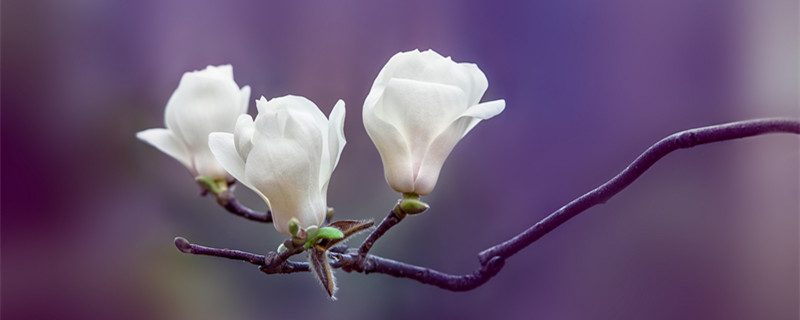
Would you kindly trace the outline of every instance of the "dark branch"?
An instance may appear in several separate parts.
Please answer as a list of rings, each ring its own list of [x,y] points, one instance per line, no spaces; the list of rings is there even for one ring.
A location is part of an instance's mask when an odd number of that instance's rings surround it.
[[[406,214],[402,212],[398,213],[400,210],[399,206],[395,206],[395,207],[380,223],[375,230],[373,230],[360,246],[358,251],[358,255],[362,260],[367,255],[369,251],[377,240],[386,232],[392,227],[400,222],[404,218]]]
[[[401,220],[404,215],[393,210],[364,242],[359,249],[352,249],[342,246],[337,246],[329,250],[329,256],[336,260],[331,266],[348,272],[381,273],[396,277],[413,279],[423,283],[454,291],[467,291],[482,285],[498,273],[507,259],[578,214],[595,205],[603,203],[631,184],[657,161],[672,151],[708,143],[724,141],[769,133],[780,132],[800,134],[800,121],[787,119],[762,119],[730,123],[683,131],[666,137],[649,148],[619,174],[604,184],[569,203],[518,235],[509,240],[483,251],[479,255],[480,267],[472,273],[463,275],[453,275],[368,254],[370,248],[386,231]],[[259,266],[266,273],[288,273],[309,271],[308,264],[286,260],[290,254],[299,253],[294,250],[281,259],[279,254],[271,252],[268,259],[263,256],[236,250],[211,248],[192,244],[180,237],[175,239],[175,243],[179,250],[185,253],[224,257],[230,259],[246,261]]]
[[[661,140],[649,148],[620,173],[607,182],[564,206],[513,238],[483,251],[479,255],[480,263],[485,263],[493,257],[507,258],[513,255],[573,217],[593,206],[604,203],[629,185],[651,167],[654,163],[675,150],[694,147],[698,145],[759,135],[779,132],[800,134],[800,121],[788,119],[761,119],[729,123],[688,130],[673,134]]]
[[[365,261],[363,269],[359,264],[361,260],[359,256],[348,255],[338,255],[341,269],[347,272],[354,271],[366,274],[371,273],[381,273],[400,278],[407,278],[415,280],[425,284],[433,285],[447,290],[456,291],[467,291],[475,288],[483,284],[497,274],[504,265],[504,259],[497,257],[491,260],[470,274],[460,275],[454,275],[445,273],[432,269],[413,265],[373,255],[367,255]]]
[[[176,246],[182,253],[189,253],[197,255],[204,255],[222,257],[235,260],[239,260],[249,262],[249,263],[261,266],[265,264],[264,256],[259,255],[237,250],[225,249],[220,249],[202,246],[190,243],[185,238],[177,237],[173,240]]]
[[[407,278],[453,291],[465,291],[473,289],[481,285],[497,274],[504,264],[504,260],[497,257],[470,274],[460,275],[453,275],[430,269],[372,255],[366,255],[364,262],[366,267],[362,268],[360,256],[356,253],[352,254],[332,252],[328,253],[338,261],[330,265],[334,268],[339,268],[347,272],[380,273],[400,278]],[[277,258],[282,255],[271,251],[265,256],[245,252],[237,250],[212,248],[190,243],[184,238],[178,236],[175,240],[175,244],[181,252],[202,255],[214,256],[244,261],[260,266],[260,270],[268,274],[303,272],[310,271],[308,263],[291,261]],[[336,251],[347,250],[338,247]],[[299,253],[295,250],[292,254]]]
[[[266,223],[271,223],[272,221],[271,211],[263,212],[256,211],[242,205],[235,197],[231,189],[228,189],[217,195],[217,203],[231,213],[245,218],[251,220]]]

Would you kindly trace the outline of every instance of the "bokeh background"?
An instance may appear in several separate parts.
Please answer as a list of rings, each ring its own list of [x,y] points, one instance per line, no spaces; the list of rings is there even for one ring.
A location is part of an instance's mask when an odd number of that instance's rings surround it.
[[[477,267],[477,252],[510,237],[576,197],[614,176],[650,144],[678,130],[757,117],[798,117],[798,2],[777,0],[445,1],[215,1],[3,0],[2,5],[2,265],[2,319],[590,319],[798,319],[798,194],[798,137],[789,135],[771,135],[698,147],[670,154],[630,187],[604,205],[590,209],[507,261],[500,275],[476,290],[456,294],[405,279],[338,272],[339,300],[331,303],[310,274],[266,275],[242,262],[180,254],[171,242],[178,234],[196,243],[263,253],[276,247],[282,238],[272,227],[232,216],[202,196],[186,170],[172,159],[134,138],[136,131],[163,126],[163,109],[182,73],[210,65],[233,64],[236,82],[253,87],[253,98],[297,94],[309,97],[327,113],[338,98],[347,101],[346,133],[348,144],[330,184],[329,202],[343,219],[383,218],[398,196],[385,184],[378,154],[362,127],[360,108],[375,76],[389,57],[400,51],[431,48],[458,61],[477,62],[490,81],[484,100],[506,99],[506,112],[481,124],[457,146],[446,163],[435,192],[426,199],[433,209],[403,222],[376,245],[373,253],[454,273],[467,273]],[[262,211],[265,207],[249,190],[239,189],[238,196],[247,204]]]

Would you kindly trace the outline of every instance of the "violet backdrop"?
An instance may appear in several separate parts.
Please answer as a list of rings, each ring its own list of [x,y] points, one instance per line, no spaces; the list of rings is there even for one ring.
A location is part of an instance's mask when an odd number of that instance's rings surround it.
[[[508,238],[616,174],[648,146],[668,134],[689,128],[757,117],[798,117],[798,1],[697,0],[525,1],[195,1],[7,0],[2,3],[2,290],[2,319],[319,319],[798,319],[799,152],[797,136],[770,135],[703,146],[669,155],[625,191],[602,206],[590,209],[512,258],[496,278],[472,292],[456,293],[385,275],[337,273],[340,289],[337,302],[330,302],[310,274],[264,275],[247,263],[178,253],[171,240],[181,235],[196,243],[262,253],[276,248],[282,238],[272,227],[232,216],[204,197],[181,164],[133,137],[136,131],[163,126],[163,108],[183,72],[230,62],[238,85],[251,85],[254,99],[294,94],[307,96],[328,113],[338,98],[348,103],[345,130],[348,143],[331,181],[328,199],[341,219],[381,219],[398,197],[384,182],[380,159],[361,123],[361,105],[375,77],[388,58],[400,51],[431,48],[458,61],[476,62],[490,81],[484,100],[506,99],[505,112],[475,128],[449,156],[435,191],[426,199],[433,209],[396,226],[373,248],[373,253],[457,274],[477,268],[477,252]],[[242,187],[237,193],[247,205],[263,210],[266,205]]]

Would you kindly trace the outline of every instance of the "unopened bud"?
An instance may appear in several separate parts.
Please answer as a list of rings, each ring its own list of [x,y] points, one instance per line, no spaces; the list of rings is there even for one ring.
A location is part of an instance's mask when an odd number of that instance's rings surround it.
[[[291,234],[296,237],[299,230],[299,221],[298,219],[293,217],[293,218],[290,219],[288,223],[288,229],[290,233]]]
[[[417,214],[421,213],[425,211],[430,207],[428,204],[417,199],[409,198],[405,198],[400,201],[399,206],[402,211],[407,214]]]

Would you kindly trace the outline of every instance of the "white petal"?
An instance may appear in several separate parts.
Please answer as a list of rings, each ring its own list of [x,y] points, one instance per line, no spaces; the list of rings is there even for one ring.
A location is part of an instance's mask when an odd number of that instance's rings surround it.
[[[202,149],[207,149],[207,137],[210,132],[232,132],[237,118],[240,114],[240,90],[233,81],[221,80],[214,77],[204,76],[199,73],[186,73],[182,79],[178,88],[170,99],[167,106],[167,125],[174,124],[177,128],[176,133],[186,144],[189,152],[195,153]]]
[[[262,115],[261,114],[266,112],[266,110],[265,110],[269,101],[263,96],[261,96],[256,102],[257,111],[258,115]]]
[[[473,105],[478,102],[488,86],[485,76],[476,65],[469,63],[457,63],[453,61],[449,57],[445,58],[433,50],[428,50],[421,52],[416,50],[407,52],[401,52],[392,57],[379,74],[373,85],[373,91],[378,86],[386,86],[391,79],[405,79],[456,86],[468,94],[468,102]]]
[[[238,117],[234,132],[234,141],[237,152],[242,159],[247,159],[247,156],[253,147],[253,139],[255,127],[252,117],[248,114],[243,114]]]
[[[284,124],[283,138],[292,140],[303,146],[315,155],[315,161],[319,164],[324,153],[324,144],[327,143],[323,137],[323,133],[327,133],[327,119],[325,119],[325,127],[319,128],[313,116],[313,115],[304,112],[300,112],[290,109],[279,112],[279,115],[285,115]]]
[[[305,97],[292,95],[288,95],[286,96],[274,98],[268,101],[262,97],[262,99],[257,102],[259,113],[269,111],[275,112],[279,110],[288,109],[292,112],[296,112],[308,114],[313,118],[318,129],[321,131],[327,130],[327,119],[325,116],[314,103]]]
[[[177,105],[181,104],[175,99],[180,99],[177,88],[170,97],[166,105],[164,113],[165,123],[166,128],[172,131],[176,138],[180,139],[182,141],[182,136],[180,133],[180,127],[177,119],[179,115],[177,114],[181,108]]]
[[[216,132],[209,135],[209,147],[216,160],[231,176],[245,185],[249,186],[246,179],[245,172],[245,160],[239,156],[234,143],[234,135],[230,133]]]
[[[377,86],[385,86],[391,78],[395,77],[395,74],[398,68],[403,68],[410,63],[406,62],[414,57],[412,56],[418,55],[419,51],[416,49],[411,51],[398,53],[392,56],[389,60],[379,72],[374,82],[370,93],[374,92]]]
[[[251,89],[250,87],[246,85],[240,89],[239,95],[240,101],[240,108],[238,111],[239,114],[243,114],[248,112],[249,102],[250,101]]]
[[[204,70],[191,72],[196,75],[204,77],[215,78],[222,80],[234,80],[233,74],[233,70],[232,65],[228,64],[228,65],[213,66],[209,65]]]
[[[469,95],[468,102],[471,106],[479,103],[481,98],[484,94],[488,88],[488,80],[483,72],[479,68],[476,64],[470,63],[460,63],[458,64],[469,77],[470,79],[470,89],[464,89]]]
[[[213,180],[220,180],[229,181],[233,178],[226,170],[216,159],[212,152],[207,147],[199,150],[193,154],[193,166],[197,171],[197,175],[207,177]]]
[[[331,112],[329,116],[328,125],[327,137],[329,157],[324,157],[321,165],[320,174],[322,195],[326,195],[329,181],[333,171],[338,164],[341,154],[346,142],[344,134],[345,104],[343,100],[338,100]]]
[[[496,100],[477,105],[470,108],[455,121],[441,134],[435,138],[426,151],[414,187],[416,192],[421,195],[429,194],[435,186],[444,162],[455,146],[478,122],[491,118],[500,113],[504,110],[505,104],[505,100]]]
[[[362,113],[362,118],[366,131],[378,150],[383,164],[384,172],[387,183],[395,190],[399,192],[414,192],[414,181],[413,162],[410,151],[405,139],[397,128],[393,125],[383,120],[376,115],[374,111],[376,102],[383,92],[372,90],[365,101]]]
[[[141,131],[136,134],[137,138],[153,146],[177,160],[195,174],[191,164],[191,157],[183,143],[168,129],[154,128]]]
[[[326,205],[324,197],[320,192],[318,184],[319,162],[312,159],[320,155],[310,154],[306,146],[292,140],[279,138],[273,139],[267,138],[264,144],[257,144],[252,151],[245,166],[245,173],[253,187],[261,191],[263,195],[270,199],[270,204],[276,230],[288,236],[288,221],[294,217],[300,221],[300,226],[304,228],[313,225],[319,225],[325,217]]]
[[[466,95],[459,87],[401,79],[392,79],[387,86],[381,99],[375,108],[376,115],[397,128],[405,139],[411,153],[413,162],[412,171],[417,173],[425,152],[434,139],[440,134],[457,118],[466,110]]]
[[[472,118],[462,117],[455,121],[430,144],[424,155],[414,186],[414,192],[420,195],[427,195],[434,189],[444,162],[463,135]]]
[[[461,117],[469,117],[473,118],[470,122],[465,131],[463,132],[462,137],[470,131],[482,120],[486,120],[491,118],[499,114],[504,110],[505,106],[505,101],[503,99],[497,100],[482,103],[471,107],[467,109]]]

